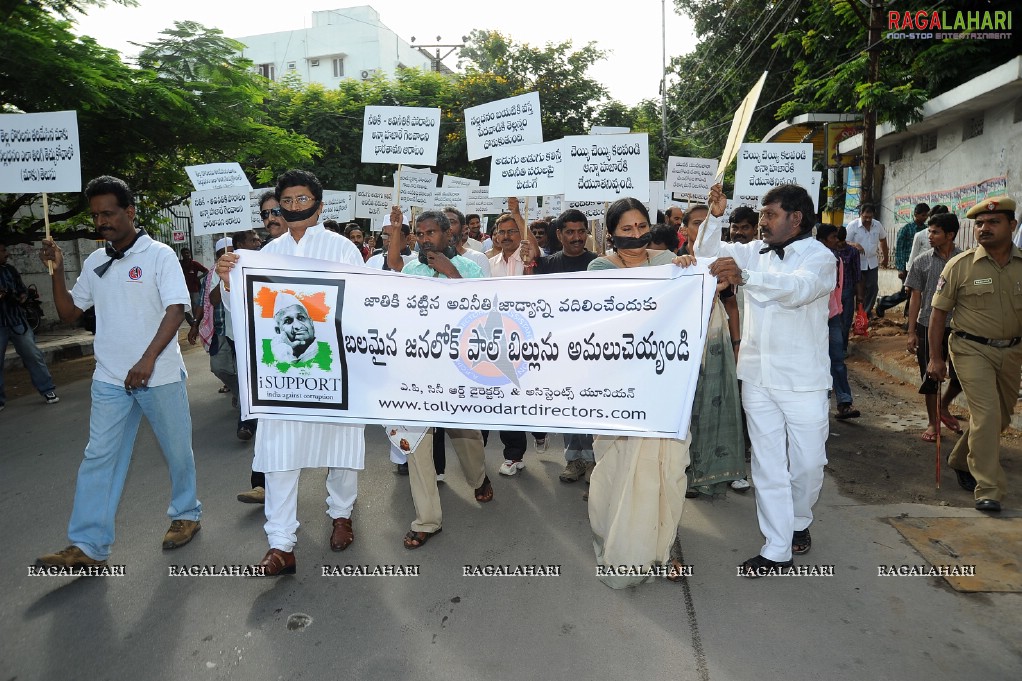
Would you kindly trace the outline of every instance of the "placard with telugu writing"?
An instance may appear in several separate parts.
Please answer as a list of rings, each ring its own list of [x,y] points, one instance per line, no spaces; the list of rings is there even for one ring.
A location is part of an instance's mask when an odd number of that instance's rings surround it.
[[[0,193],[78,192],[82,190],[81,171],[81,156],[76,111],[59,111],[52,112],[0,115]]]
[[[356,186],[355,217],[371,219],[375,225],[385,217],[388,216],[394,203],[394,191],[393,187],[358,184]]]
[[[234,163],[215,163],[191,166],[186,166],[185,170],[197,191],[242,187],[249,191],[253,189],[239,163]]]
[[[704,203],[707,198],[710,188],[713,184],[715,173],[719,163],[719,159],[711,159],[670,156],[668,164],[667,188],[673,198],[690,198]]]
[[[491,158],[490,183],[490,196],[540,196],[547,194],[563,192],[564,178],[561,139],[540,144],[524,145],[494,151]]]
[[[527,144],[537,144],[543,142],[539,95],[536,91],[464,109],[468,159],[471,161],[490,156],[494,151],[503,147]]]
[[[431,166],[436,165],[441,113],[440,108],[420,107],[366,106],[364,116],[361,163],[411,164]]]
[[[192,235],[222,234],[251,229],[250,190],[246,187],[226,187],[228,188],[191,192],[191,209],[193,221]]]
[[[734,200],[737,205],[759,206],[762,196],[773,187],[783,184],[797,184],[810,191],[812,180],[813,145],[808,143],[747,143],[741,145],[738,154],[738,163],[735,177]]]
[[[649,166],[648,135],[644,133],[622,135],[569,136],[563,139],[565,174],[564,198],[569,201],[612,201],[630,196],[644,202],[649,199]]]

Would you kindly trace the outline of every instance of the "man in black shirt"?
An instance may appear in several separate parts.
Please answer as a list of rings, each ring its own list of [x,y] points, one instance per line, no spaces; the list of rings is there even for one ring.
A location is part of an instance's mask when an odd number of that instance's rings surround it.
[[[588,223],[584,214],[576,209],[569,209],[555,219],[554,225],[563,249],[549,256],[537,257],[535,241],[522,242],[528,245],[528,253],[523,255],[526,274],[545,274],[586,271],[589,263],[598,256],[585,248],[588,235]],[[558,477],[563,482],[569,483],[582,479],[594,469],[595,463],[592,435],[580,434],[564,434],[566,467]]]

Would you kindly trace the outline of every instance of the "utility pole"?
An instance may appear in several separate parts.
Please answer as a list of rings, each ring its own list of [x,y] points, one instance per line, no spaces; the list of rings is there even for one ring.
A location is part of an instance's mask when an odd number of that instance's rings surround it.
[[[431,60],[431,70],[435,72],[441,71],[442,60],[449,56],[456,50],[465,47],[465,43],[451,44],[415,45],[415,37],[413,36],[410,41],[422,54]],[[436,48],[435,56],[430,54],[426,48]],[[441,48],[449,48],[442,56],[441,54]],[[438,35],[436,39],[438,43],[442,38]],[[464,36],[462,40],[467,42]]]
[[[877,115],[875,108],[870,107],[863,111],[863,138],[861,164],[861,203],[873,201],[875,150]],[[868,49],[869,53],[867,83],[871,85],[877,84],[879,78],[879,69],[881,30],[880,22],[883,15],[883,0],[871,0],[868,27]]]
[[[661,99],[662,135],[661,139],[662,153],[662,158],[664,165],[664,178],[666,181],[669,153],[668,148],[667,125],[667,107],[666,103],[667,89],[667,82],[666,31],[666,0],[662,0],[662,69],[661,92]]]

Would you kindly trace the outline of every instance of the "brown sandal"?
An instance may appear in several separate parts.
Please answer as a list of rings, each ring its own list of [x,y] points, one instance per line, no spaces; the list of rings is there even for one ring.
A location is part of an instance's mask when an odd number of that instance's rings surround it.
[[[350,518],[345,518],[341,517],[333,520],[333,528],[330,540],[330,546],[331,550],[336,552],[345,550],[354,540],[352,525]]]
[[[442,528],[438,528],[435,532],[420,532],[411,530],[405,535],[403,543],[406,549],[413,550],[424,546],[430,538],[438,534],[442,531]]]
[[[486,503],[492,501],[494,495],[493,492],[492,486],[488,477],[486,476],[481,486],[474,490],[475,500],[480,503]]]
[[[682,581],[685,576],[685,566],[679,561],[671,558],[670,565],[666,579],[671,582],[677,583]]]

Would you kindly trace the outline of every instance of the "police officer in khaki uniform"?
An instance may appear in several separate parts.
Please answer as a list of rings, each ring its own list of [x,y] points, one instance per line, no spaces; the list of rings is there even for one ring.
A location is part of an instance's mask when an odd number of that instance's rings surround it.
[[[1022,252],[1011,241],[1017,223],[1015,199],[1004,196],[984,200],[968,211],[967,217],[973,219],[978,246],[951,259],[944,268],[932,300],[933,307],[929,327],[930,357],[926,373],[940,382],[946,377],[946,366],[941,354],[942,331],[948,314],[953,313],[949,343],[950,353],[969,405],[970,423],[951,452],[948,463],[956,471],[960,486],[974,491],[976,509],[999,513],[1006,490],[1006,477],[999,461],[999,435],[1007,428],[1018,396],[1022,365]]]

